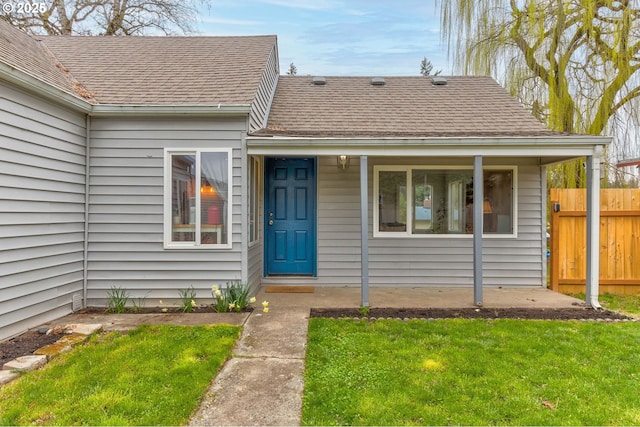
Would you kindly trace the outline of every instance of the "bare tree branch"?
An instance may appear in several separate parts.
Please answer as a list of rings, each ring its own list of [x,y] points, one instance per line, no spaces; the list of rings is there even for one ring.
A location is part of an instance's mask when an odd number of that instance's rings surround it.
[[[1,16],[14,25],[34,34],[61,35],[81,34],[110,35],[139,35],[158,31],[163,34],[188,34],[194,32],[193,24],[196,20],[198,13],[197,7],[207,5],[211,0],[51,0],[51,5],[46,11],[27,15],[20,15],[3,12]],[[14,6],[31,0],[4,0]]]

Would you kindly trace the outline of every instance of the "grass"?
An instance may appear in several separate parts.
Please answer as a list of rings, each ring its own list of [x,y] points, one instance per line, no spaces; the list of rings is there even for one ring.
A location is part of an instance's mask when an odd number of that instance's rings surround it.
[[[17,380],[0,388],[0,425],[184,425],[197,406],[216,373],[230,354],[232,347],[239,336],[240,327],[227,325],[215,325],[191,327],[166,325],[140,327],[125,334],[113,333],[93,337],[89,342],[57,358],[40,370],[26,374]]]
[[[640,295],[611,294],[607,293],[605,294],[601,294],[598,298],[603,308],[636,316],[640,315]],[[586,299],[583,292],[583,294],[571,295],[582,300]]]
[[[307,354],[302,425],[640,425],[640,326],[636,323],[619,323],[506,320],[463,320],[411,321],[387,320],[371,322],[356,322],[352,320],[311,319]]]

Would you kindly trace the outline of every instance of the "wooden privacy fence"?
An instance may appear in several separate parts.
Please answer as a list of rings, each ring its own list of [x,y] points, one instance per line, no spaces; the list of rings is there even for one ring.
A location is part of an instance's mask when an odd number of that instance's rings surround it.
[[[640,294],[640,189],[602,189],[600,197],[600,293],[631,294]],[[550,192],[551,210],[551,286],[553,290],[565,293],[577,293],[585,291],[586,277],[586,189],[552,189]],[[554,209],[555,203],[559,204],[559,210]]]

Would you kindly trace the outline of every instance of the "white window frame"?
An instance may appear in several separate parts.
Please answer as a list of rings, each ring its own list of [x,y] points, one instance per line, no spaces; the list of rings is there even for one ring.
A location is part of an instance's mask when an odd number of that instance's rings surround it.
[[[410,214],[414,208],[413,193],[412,171],[415,169],[424,170],[473,170],[473,166],[448,166],[426,165],[374,165],[373,214],[373,238],[434,238],[438,239],[447,238],[458,238],[473,239],[473,233],[445,234],[412,234],[413,224],[413,215]],[[379,171],[406,172],[407,180],[407,189],[411,192],[411,196],[407,195],[407,208],[406,231],[379,231],[379,209],[378,205],[379,195]],[[513,217],[512,224],[512,233],[483,233],[483,238],[496,239],[502,239],[517,238],[518,220],[518,212],[517,208],[518,204],[518,167],[514,165],[484,165],[482,171],[499,170],[512,170],[512,213]]]
[[[232,249],[232,221],[233,181],[232,154],[233,150],[230,148],[164,148],[164,249],[186,249],[193,250]],[[222,244],[201,244],[201,199],[198,192],[196,192],[195,227],[195,242],[180,242],[172,241],[172,211],[172,155],[194,155],[196,160],[195,188],[201,188],[201,155],[204,153],[226,153],[228,165],[228,186],[227,219],[229,223],[225,225],[226,243]]]
[[[250,156],[249,167],[248,187],[249,187],[247,203],[248,214],[247,217],[249,221],[248,227],[249,241],[249,247],[256,245],[261,239],[261,229],[260,225],[262,221],[260,215],[260,197],[262,186],[262,171],[261,162],[258,157]],[[254,234],[251,233],[250,221],[251,213],[250,211],[253,206],[254,213]]]

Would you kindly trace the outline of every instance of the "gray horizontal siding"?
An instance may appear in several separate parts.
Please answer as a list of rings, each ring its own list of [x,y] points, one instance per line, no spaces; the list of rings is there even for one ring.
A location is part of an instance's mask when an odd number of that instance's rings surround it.
[[[373,183],[373,164],[397,164],[454,165],[464,162],[471,164],[470,160],[415,158],[370,158],[369,184],[369,277],[371,286],[473,286],[473,254],[471,238],[372,238]],[[318,277],[312,283],[318,285],[360,285],[360,251],[359,158],[352,158],[350,167],[346,172],[336,169],[335,158],[319,157],[318,190]],[[488,286],[542,286],[542,220],[540,203],[541,193],[539,168],[526,159],[508,165],[518,165],[518,238],[484,238],[483,265],[484,284]],[[485,159],[485,164],[499,164],[497,159]],[[296,279],[288,282],[304,283],[306,279]]]
[[[88,304],[103,305],[110,287],[123,287],[135,298],[146,298],[147,305],[158,305],[160,300],[164,302],[176,302],[180,290],[193,286],[197,293],[197,298],[211,298],[211,287],[214,283],[223,284],[227,281],[241,279],[241,136],[246,130],[246,119],[182,118],[171,119],[133,118],[120,119],[94,118],[91,125],[89,243],[88,266]],[[163,248],[164,148],[185,149],[208,148],[233,148],[232,250],[168,250]]]
[[[85,185],[85,116],[32,96],[28,93],[0,83],[0,340],[19,333],[29,328],[71,312],[73,294],[82,294]]]

